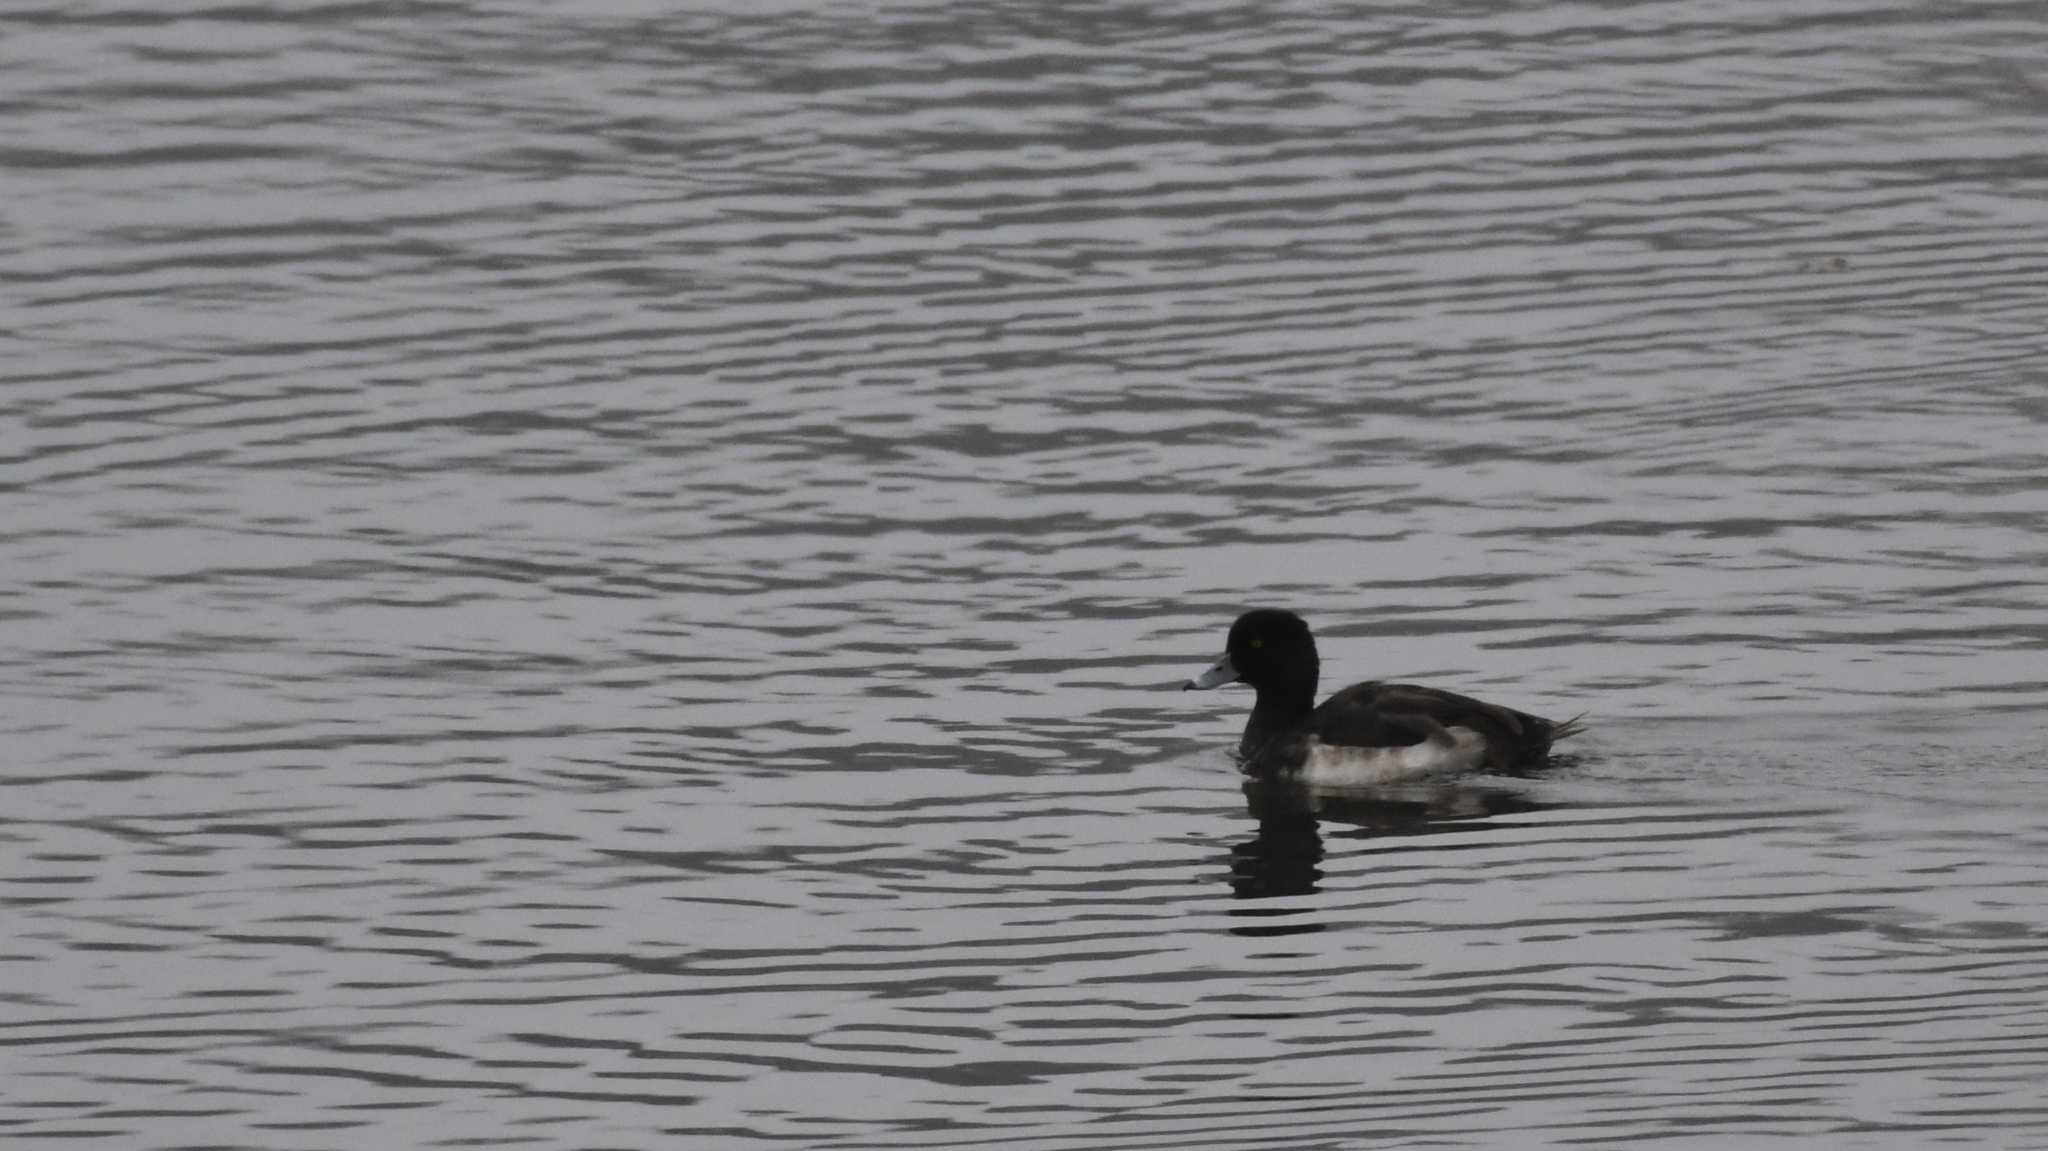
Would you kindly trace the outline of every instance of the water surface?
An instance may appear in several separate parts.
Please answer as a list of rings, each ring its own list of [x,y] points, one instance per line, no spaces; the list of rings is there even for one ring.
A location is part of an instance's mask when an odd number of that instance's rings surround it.
[[[0,368],[2,730],[0,1132],[26,1145],[1247,1148],[1551,1144],[2048,1145],[2044,770],[2048,435],[2048,28],[2035,4],[906,5],[381,4],[12,6],[0,17],[5,363]],[[1247,799],[1228,761],[1247,699],[1175,692],[1253,603],[1308,613],[1330,678],[1412,677],[1595,726],[1551,771],[1277,807]]]

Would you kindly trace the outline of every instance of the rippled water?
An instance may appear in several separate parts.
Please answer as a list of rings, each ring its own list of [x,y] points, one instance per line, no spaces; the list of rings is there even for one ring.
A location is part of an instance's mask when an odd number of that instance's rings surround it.
[[[1323,6],[420,4],[13,4],[0,13],[0,263],[4,293],[0,858],[0,1134],[25,1146],[355,1148],[379,1146],[1281,1148],[1545,1143],[2048,1147],[2048,725],[2048,368],[2048,16],[2037,4],[1679,3]],[[1330,679],[1415,678],[1595,725],[1551,771],[1291,805],[1243,793],[1228,761],[1246,697],[1176,693],[1247,604],[1294,606],[1317,626]]]

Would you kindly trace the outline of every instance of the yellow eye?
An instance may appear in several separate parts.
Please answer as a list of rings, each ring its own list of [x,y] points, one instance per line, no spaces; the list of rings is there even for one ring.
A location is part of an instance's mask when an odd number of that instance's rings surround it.
[[[1255,638],[1249,641],[1249,646],[1254,649],[1259,649],[1263,647],[1263,640],[1261,639]]]

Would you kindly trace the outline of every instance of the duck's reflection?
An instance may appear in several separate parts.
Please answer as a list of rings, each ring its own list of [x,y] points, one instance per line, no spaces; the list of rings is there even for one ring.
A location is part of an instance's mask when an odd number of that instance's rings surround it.
[[[1320,865],[1325,853],[1318,822],[1311,807],[1291,805],[1261,811],[1256,803],[1253,810],[1259,821],[1257,835],[1232,847],[1230,860],[1231,886],[1237,898],[1256,899],[1313,893],[1323,876]]]
[[[1249,811],[1258,822],[1257,834],[1231,847],[1229,881],[1235,897],[1246,901],[1316,893],[1324,876],[1321,866],[1326,854],[1325,835],[1332,839],[1363,839],[1396,836],[1423,836],[1455,830],[1476,831],[1475,821],[1551,807],[1510,785],[1443,782],[1352,792],[1317,790],[1271,781],[1248,780],[1243,784]],[[1231,929],[1238,934],[1265,936],[1321,931],[1321,923],[1298,921],[1302,908],[1233,907],[1231,915],[1268,921]]]

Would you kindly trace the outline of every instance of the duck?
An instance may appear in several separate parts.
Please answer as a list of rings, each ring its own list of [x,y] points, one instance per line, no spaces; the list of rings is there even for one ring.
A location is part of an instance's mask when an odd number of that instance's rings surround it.
[[[1241,681],[1256,690],[1256,699],[1238,749],[1239,766],[1251,777],[1319,787],[1367,787],[1430,775],[1482,770],[1507,774],[1543,764],[1554,743],[1584,731],[1583,716],[1559,722],[1441,689],[1373,680],[1345,687],[1318,706],[1314,703],[1321,664],[1309,625],[1294,612],[1267,608],[1245,612],[1230,627],[1223,656],[1185,684],[1183,690],[1206,690]]]

